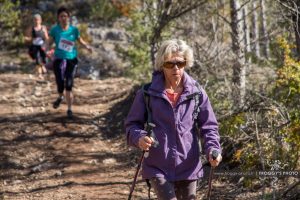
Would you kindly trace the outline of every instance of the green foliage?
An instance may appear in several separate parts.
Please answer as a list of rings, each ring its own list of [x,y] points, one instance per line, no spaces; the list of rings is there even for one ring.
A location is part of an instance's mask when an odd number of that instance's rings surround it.
[[[47,11],[42,13],[41,12],[43,21],[42,23],[48,27],[49,27],[49,30],[53,24],[56,24],[57,20],[56,13],[51,11]]]
[[[91,43],[92,41],[92,39],[89,35],[87,31],[88,29],[88,24],[84,23],[82,23],[78,25],[78,28],[80,33],[80,37],[82,37],[86,42]]]
[[[21,42],[22,36],[20,29],[21,20],[20,17],[20,10],[18,9],[19,5],[19,1],[16,1],[16,3],[11,2],[13,1],[7,0],[0,0],[0,14],[1,12],[0,19],[0,44],[6,46],[11,47]]]
[[[289,144],[289,148],[287,152],[283,152],[283,156],[288,159],[289,162],[293,168],[299,168],[299,164],[300,140],[300,121],[299,117],[300,113],[299,110],[292,113],[291,112],[293,118],[290,125],[282,130],[280,133],[283,135],[285,142]],[[298,116],[296,119],[295,116]]]
[[[238,136],[237,133],[239,132],[240,126],[244,124],[246,120],[245,117],[245,113],[241,113],[230,117],[223,121],[220,125],[220,132],[225,135],[229,137],[232,137],[233,139]]]
[[[130,67],[126,70],[125,75],[133,78],[139,81],[145,82],[149,82],[153,69],[151,58],[151,43],[153,38],[155,34],[155,27],[158,26],[157,17],[157,11],[150,6],[142,7],[137,7],[131,6],[130,13],[129,11],[128,17],[130,20],[130,24],[124,27],[130,38],[130,43],[129,47],[125,48],[120,48],[119,51],[127,59],[129,58],[130,63]],[[155,45],[156,45],[165,38],[169,38],[171,34],[169,31],[171,26],[175,25],[170,21],[161,31],[159,36],[155,40]],[[153,4],[153,0],[143,1],[149,5]]]
[[[130,67],[126,71],[126,75],[135,79],[142,81],[149,81],[151,75],[152,69],[150,59],[150,37],[152,33],[152,27],[145,21],[146,15],[144,12],[133,11],[130,15],[131,22],[130,25],[125,27],[131,38],[130,41],[130,46],[126,49],[123,48],[119,50],[124,56],[130,60]]]
[[[93,1],[91,4],[91,14],[90,12],[91,19],[96,20],[100,20],[105,22],[106,25],[109,22],[113,21],[117,18],[121,16],[121,14],[120,10],[117,9],[110,0],[103,0],[101,1]]]
[[[78,28],[80,33],[80,37],[89,44],[93,43],[92,42],[92,39],[90,35],[89,35],[87,31],[88,29],[88,24],[84,23],[82,23],[78,25]],[[79,47],[78,50],[81,55],[83,53],[84,55],[84,53],[83,49],[85,48],[79,48],[82,47],[81,44],[78,44]],[[77,43],[79,43],[78,41]]]
[[[291,51],[292,47],[285,39],[279,37],[278,42],[283,52],[284,59],[283,66],[279,68],[277,72],[278,76],[277,83],[277,89],[279,89],[284,92],[282,94],[287,99],[285,100],[290,102],[294,100],[294,97],[299,95],[300,93],[300,62],[296,61],[291,55]]]
[[[284,138],[285,142],[289,143],[289,148],[286,152],[282,152],[289,158],[291,163],[296,167],[297,163],[299,162],[300,142],[300,106],[299,102],[300,94],[300,62],[292,57],[292,53],[293,46],[288,43],[284,38],[278,38],[278,43],[283,51],[283,59],[284,57],[283,65],[279,68],[277,72],[278,76],[274,93],[276,93],[278,100],[285,104],[289,111],[290,119],[290,124],[282,130],[280,132]]]
[[[14,3],[9,0],[0,0],[0,9],[1,13],[0,18],[0,22],[1,28],[6,29],[11,28],[14,30],[16,29],[15,24],[16,23],[20,13],[17,9],[19,5],[19,2]]]
[[[277,50],[283,59],[281,61],[281,67],[277,62],[277,78],[273,84],[273,90],[268,98],[270,101],[258,99],[257,100],[253,97],[252,101],[257,102],[247,111],[233,115],[221,121],[220,128],[221,135],[230,138],[229,142],[234,143],[227,150],[234,150],[230,161],[243,170],[258,170],[262,168],[269,169],[272,162],[279,160],[286,169],[292,169],[299,168],[300,136],[300,106],[299,102],[300,94],[300,62],[295,59],[292,53],[294,47],[288,43],[284,38],[278,38],[277,45],[281,48]],[[245,184],[251,183],[252,178],[245,178]]]

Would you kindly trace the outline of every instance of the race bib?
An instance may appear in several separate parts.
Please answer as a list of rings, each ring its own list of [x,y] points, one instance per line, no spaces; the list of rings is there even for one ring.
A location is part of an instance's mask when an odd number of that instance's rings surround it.
[[[34,38],[32,42],[34,46],[35,45],[40,46],[44,44],[44,40],[40,37],[36,37],[38,38]]]
[[[67,52],[72,52],[75,45],[75,42],[67,40],[68,39],[61,38],[59,42],[58,47],[59,49]]]

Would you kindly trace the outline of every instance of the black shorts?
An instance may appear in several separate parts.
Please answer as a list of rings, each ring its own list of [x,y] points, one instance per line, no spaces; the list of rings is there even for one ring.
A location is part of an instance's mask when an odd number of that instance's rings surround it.
[[[46,62],[46,53],[43,47],[42,46],[32,45],[29,48],[29,52],[28,52],[31,58],[34,59],[37,65],[45,64]]]

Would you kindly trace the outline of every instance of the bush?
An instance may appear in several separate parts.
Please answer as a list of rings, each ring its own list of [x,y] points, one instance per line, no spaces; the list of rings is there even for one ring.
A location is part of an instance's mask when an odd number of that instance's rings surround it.
[[[0,14],[1,12],[0,19],[0,45],[4,47],[9,48],[13,47],[20,43],[22,40],[22,36],[23,34],[19,31],[21,30],[20,26],[21,22],[19,6],[19,1],[16,1],[16,3],[11,2],[13,1],[7,0],[0,0]]]
[[[299,102],[300,96],[300,62],[292,57],[292,52],[293,46],[288,43],[284,38],[278,38],[277,40],[279,45],[283,51],[283,55],[284,59],[283,66],[279,68],[277,72],[278,76],[276,83],[276,86],[274,90],[274,94],[276,94],[277,99],[285,105],[289,111],[290,123],[280,131],[285,141],[289,144],[289,148],[285,155],[289,158],[291,163],[293,167],[296,167],[299,161],[300,143],[300,106]]]
[[[111,1],[107,0],[103,0],[101,1],[96,1],[92,3],[91,8],[91,14],[90,12],[91,19],[96,20],[102,21],[105,23],[103,24],[108,24],[108,23],[113,21],[117,18],[121,16],[121,14],[120,10],[115,7]]]
[[[130,65],[124,74],[136,80],[140,81],[145,82],[149,81],[151,76],[152,70],[150,58],[150,36],[152,31],[151,27],[146,25],[145,21],[145,13],[141,12],[134,11],[129,16],[131,21],[130,25],[125,27],[126,30],[129,35],[130,39],[130,43],[129,47],[123,48],[119,48],[118,50],[127,60],[129,57]]]

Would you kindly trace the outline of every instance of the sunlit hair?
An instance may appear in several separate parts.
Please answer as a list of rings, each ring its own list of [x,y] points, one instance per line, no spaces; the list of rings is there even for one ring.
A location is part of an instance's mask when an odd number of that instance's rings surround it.
[[[37,13],[33,15],[33,18],[36,19],[42,19],[41,15]]]
[[[170,39],[172,40],[167,40],[163,42],[158,51],[156,56],[154,70],[157,71],[162,71],[162,68],[165,61],[166,60],[172,57],[172,55],[177,55],[181,56],[185,59],[187,64],[186,67],[187,68],[192,67],[193,65],[194,60],[193,51],[191,47],[187,45],[185,41],[177,39]]]

